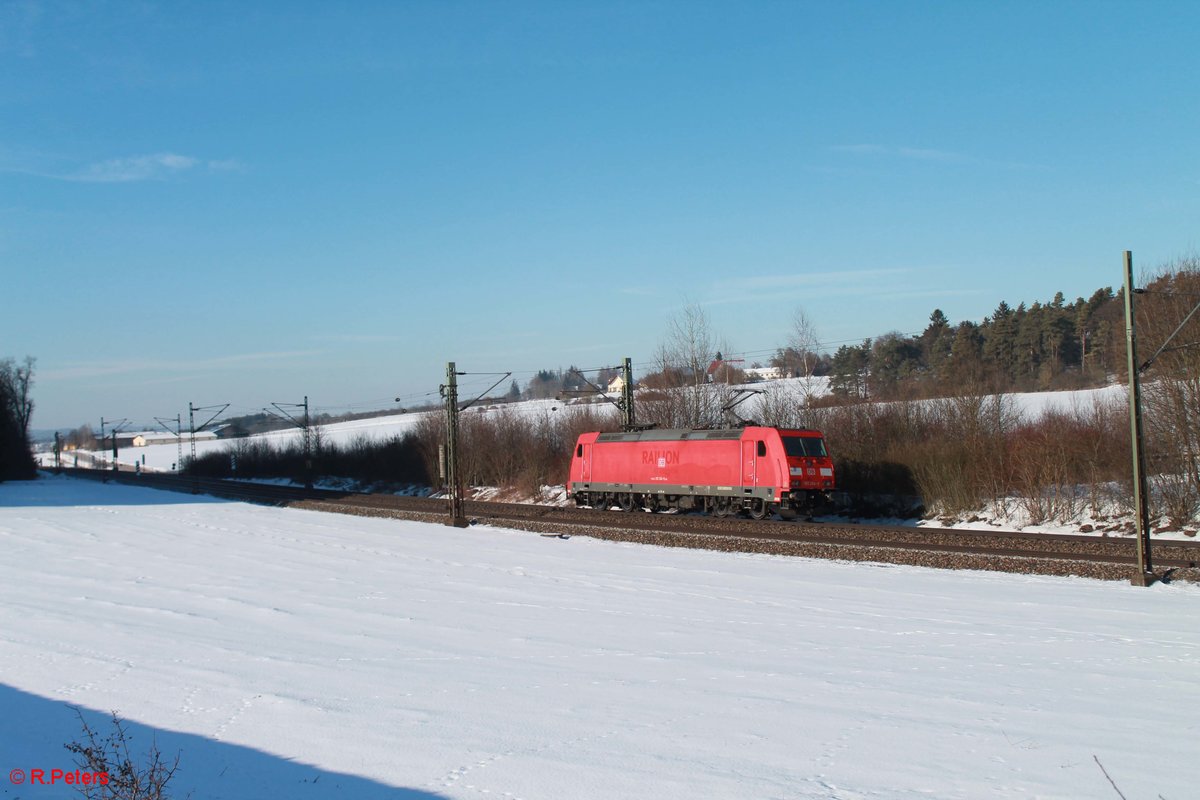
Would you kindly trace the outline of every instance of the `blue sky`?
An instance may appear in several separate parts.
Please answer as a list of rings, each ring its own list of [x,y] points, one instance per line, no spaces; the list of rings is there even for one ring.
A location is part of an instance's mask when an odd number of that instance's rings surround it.
[[[1200,3],[947,2],[709,3],[698,2],[66,3],[0,1],[0,356],[37,356],[35,428],[98,424],[100,417],[145,420],[225,401],[238,413],[308,397],[320,409],[375,408],[435,393],[450,359],[469,372],[513,371],[522,384],[536,369],[648,361],[684,304],[700,304],[729,351],[760,359],[784,341],[794,309],[803,308],[829,347],[892,331],[920,332],[935,307],[954,321],[982,319],[1000,303],[1075,297],[1121,281],[1124,249],[1146,268],[1196,253],[1200,204]]]

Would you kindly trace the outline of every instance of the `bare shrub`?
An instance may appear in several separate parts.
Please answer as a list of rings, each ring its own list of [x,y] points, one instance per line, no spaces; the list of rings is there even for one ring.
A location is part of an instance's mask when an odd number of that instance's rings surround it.
[[[1153,490],[1152,494],[1160,506],[1162,515],[1166,517],[1168,523],[1171,527],[1179,529],[1192,524],[1200,512],[1200,500],[1190,479],[1185,475],[1173,472],[1154,474],[1149,479]]]
[[[446,436],[445,415],[437,412],[429,412],[422,415],[416,424],[414,430],[414,435],[423,465],[432,485],[441,486],[440,471],[441,449],[445,441]]]
[[[1075,483],[1071,479],[1072,467],[1068,437],[1070,433],[1071,420],[1056,412],[1044,414],[1036,423],[1024,426],[1013,434],[1011,448],[1013,488],[1033,525],[1053,520],[1073,518],[1076,511]]]
[[[98,780],[76,784],[74,789],[87,800],[169,800],[168,786],[179,768],[180,754],[168,759],[153,740],[144,755],[136,756],[132,751],[132,737],[127,726],[114,710],[111,715],[112,731],[104,734],[92,728],[80,711],[76,709],[82,730],[81,738],[63,746],[75,756],[75,762],[81,772],[103,777]]]

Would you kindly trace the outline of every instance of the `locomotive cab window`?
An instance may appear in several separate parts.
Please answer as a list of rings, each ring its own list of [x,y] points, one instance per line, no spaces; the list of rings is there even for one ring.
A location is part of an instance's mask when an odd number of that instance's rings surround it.
[[[576,457],[582,457],[583,453],[583,449],[582,444],[578,444],[577,447]]]
[[[784,436],[783,440],[787,456],[792,458],[807,457],[823,458],[827,456],[823,439],[816,437],[792,436]]]
[[[757,457],[764,457],[767,455],[767,451],[766,446],[764,441],[757,441]]]

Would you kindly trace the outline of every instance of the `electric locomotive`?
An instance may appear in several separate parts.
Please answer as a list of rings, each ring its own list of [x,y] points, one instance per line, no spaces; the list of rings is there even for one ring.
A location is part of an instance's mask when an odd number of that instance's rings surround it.
[[[835,488],[834,468],[820,431],[749,426],[735,429],[701,430],[654,430],[606,433],[592,432],[580,435],[574,449],[567,486],[568,495],[580,506],[661,511],[670,509],[703,511],[720,517],[745,513],[757,520],[778,513],[785,517],[810,512],[828,499],[828,492]]]

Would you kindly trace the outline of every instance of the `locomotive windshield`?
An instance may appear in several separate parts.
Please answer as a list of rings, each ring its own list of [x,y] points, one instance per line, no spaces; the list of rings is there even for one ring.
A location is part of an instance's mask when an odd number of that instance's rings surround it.
[[[792,436],[783,436],[782,438],[787,456],[795,458],[804,457],[815,457],[822,458],[827,457],[823,439],[818,437]]]

